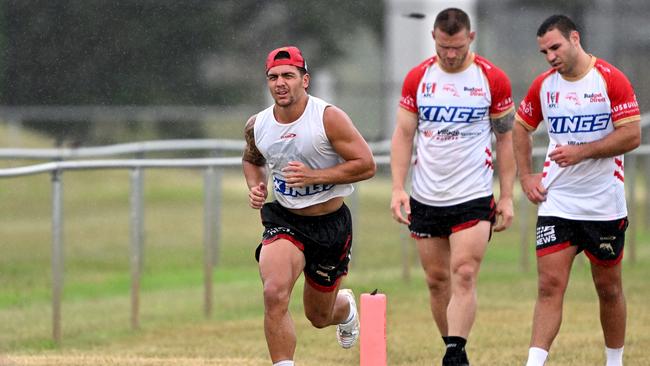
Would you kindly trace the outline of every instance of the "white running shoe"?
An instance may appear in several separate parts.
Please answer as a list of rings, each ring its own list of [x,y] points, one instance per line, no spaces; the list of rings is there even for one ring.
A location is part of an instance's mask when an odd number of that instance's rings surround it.
[[[359,315],[356,307],[356,303],[354,295],[351,289],[342,289],[338,291],[340,293],[348,298],[351,310],[354,309],[354,316],[349,322],[337,325],[337,331],[336,336],[338,342],[342,348],[347,349],[351,348],[356,342],[359,336],[359,330],[360,326],[359,321]]]

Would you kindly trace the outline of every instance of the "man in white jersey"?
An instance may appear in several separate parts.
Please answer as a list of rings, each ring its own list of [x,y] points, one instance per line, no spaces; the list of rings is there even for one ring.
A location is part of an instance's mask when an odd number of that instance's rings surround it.
[[[553,15],[543,22],[537,32],[538,48],[552,68],[536,78],[518,109],[513,135],[519,177],[523,191],[531,202],[539,205],[536,239],[538,275],[538,295],[534,313],[532,334],[527,366],[539,366],[544,364],[550,347],[560,328],[563,300],[574,257],[583,250],[591,262],[591,270],[600,305],[600,317],[606,348],[607,366],[621,366],[626,322],[626,309],[622,286],[621,269],[625,230],[628,223],[624,189],[623,154],[636,148],[640,142],[640,113],[632,86],[623,73],[610,64],[585,52],[580,43],[580,35],[572,20],[562,15]],[[550,141],[542,172],[535,174],[532,169],[532,133],[543,120],[546,124]]]
[[[288,308],[294,285],[301,273],[305,274],[303,301],[305,315],[317,329],[337,324],[337,339],[343,348],[351,348],[359,336],[359,324],[354,295],[349,289],[339,291],[341,277],[347,274],[352,238],[352,219],[343,199],[353,191],[352,183],[371,178],[375,173],[376,167],[370,148],[344,111],[307,93],[310,79],[305,60],[297,47],[281,47],[270,52],[266,61],[266,80],[275,104],[248,119],[245,129],[246,147],[243,156],[243,170],[249,190],[249,204],[254,209],[261,209],[262,222],[265,228],[263,239],[256,252],[262,281],[265,311],[264,329],[271,360],[275,366],[292,366],[297,339]],[[275,201],[265,203],[268,193],[267,184],[270,172]]]
[[[499,219],[494,231],[503,231],[511,224],[513,217],[512,189],[514,184],[515,166],[512,149],[511,131],[514,111],[509,79],[504,72],[484,58],[468,50],[476,35],[471,30],[469,16],[461,9],[449,8],[437,14],[432,33],[437,54],[412,69],[405,78],[391,148],[391,164],[393,184],[391,206],[393,218],[400,223],[407,224],[416,242],[430,295],[430,305],[434,320],[446,345],[442,365],[469,365],[465,347],[475,316],[477,304],[476,285],[479,268],[491,235],[492,225]],[[493,164],[491,139],[494,132],[495,137],[501,197],[495,205],[492,190]],[[413,166],[411,196],[405,191],[405,182],[410,165]],[[417,134],[416,161],[411,164],[414,138]]]

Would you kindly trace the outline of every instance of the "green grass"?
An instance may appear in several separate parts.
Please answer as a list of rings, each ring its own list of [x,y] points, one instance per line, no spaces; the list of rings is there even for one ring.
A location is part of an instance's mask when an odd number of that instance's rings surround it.
[[[203,177],[197,170],[148,170],[145,175],[145,244],[140,303],[140,329],[130,329],[129,202],[129,177],[127,171],[64,172],[64,207],[65,277],[62,312],[64,341],[58,346],[51,341],[51,195],[48,175],[0,180],[0,365],[269,365],[262,327],[263,317],[261,286],[253,253],[262,231],[258,212],[248,208],[244,181],[237,169],[225,173],[222,189],[219,263],[213,273],[214,289],[212,317],[203,316]],[[378,288],[388,296],[388,356],[390,365],[437,365],[444,349],[428,309],[428,297],[413,246],[404,229],[391,220],[389,209],[390,184],[384,176],[359,185],[359,206],[352,206],[356,214],[353,262],[346,283],[358,294]],[[525,361],[536,290],[533,247],[525,251],[531,268],[522,272],[519,225],[518,219],[507,233],[494,234],[479,277],[479,310],[468,348],[474,365],[521,365]],[[548,366],[604,364],[602,337],[598,320],[597,300],[586,260],[576,261],[566,299],[563,326],[553,346]],[[650,259],[650,232],[641,224],[642,232],[637,236],[636,263],[625,261],[624,278],[629,317],[625,356],[627,365],[650,365],[650,313],[647,306],[650,298],[647,282]],[[342,352],[334,340],[333,329],[315,330],[301,314],[302,279],[297,285],[291,306],[299,341],[295,359],[302,365],[358,365],[358,348]],[[532,231],[526,239],[533,245]]]

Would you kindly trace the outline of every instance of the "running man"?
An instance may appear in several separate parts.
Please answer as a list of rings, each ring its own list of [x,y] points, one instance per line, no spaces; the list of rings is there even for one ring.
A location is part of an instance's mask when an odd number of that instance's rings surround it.
[[[263,289],[265,311],[264,330],[271,359],[274,366],[292,366],[296,344],[296,335],[288,307],[294,285],[301,273],[305,274],[303,301],[305,315],[316,329],[337,324],[337,340],[343,348],[351,348],[359,336],[359,322],[353,292],[346,289],[339,290],[341,278],[347,274],[352,242],[352,222],[349,209],[344,203],[344,197],[353,192],[352,183],[371,178],[375,173],[376,167],[371,150],[346,113],[334,106],[307,93],[310,79],[306,63],[299,49],[295,47],[282,47],[269,52],[266,62],[266,79],[274,104],[250,118],[245,127],[246,147],[243,156],[243,170],[249,190],[249,204],[254,209],[261,209],[261,216],[264,227],[263,239],[256,252]],[[275,199],[267,203],[269,174]]]

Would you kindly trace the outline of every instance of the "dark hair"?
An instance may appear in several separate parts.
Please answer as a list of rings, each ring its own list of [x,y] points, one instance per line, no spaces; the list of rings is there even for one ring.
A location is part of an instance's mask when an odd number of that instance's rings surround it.
[[[280,51],[275,55],[274,60],[283,59],[291,59],[291,55],[286,51]],[[307,63],[305,59],[304,63],[305,67],[304,68],[302,67],[296,66],[300,72],[300,76],[304,76],[307,72],[308,74]]]
[[[548,32],[554,29],[556,29],[568,40],[572,31],[579,31],[576,25],[568,16],[562,15],[557,15],[557,14],[549,17],[542,23],[538,29],[537,33],[537,37],[541,37]]]
[[[447,8],[439,13],[436,17],[434,24],[433,29],[440,29],[441,31],[450,35],[454,35],[464,29],[468,31],[471,29],[469,15],[462,10],[457,8]]]

